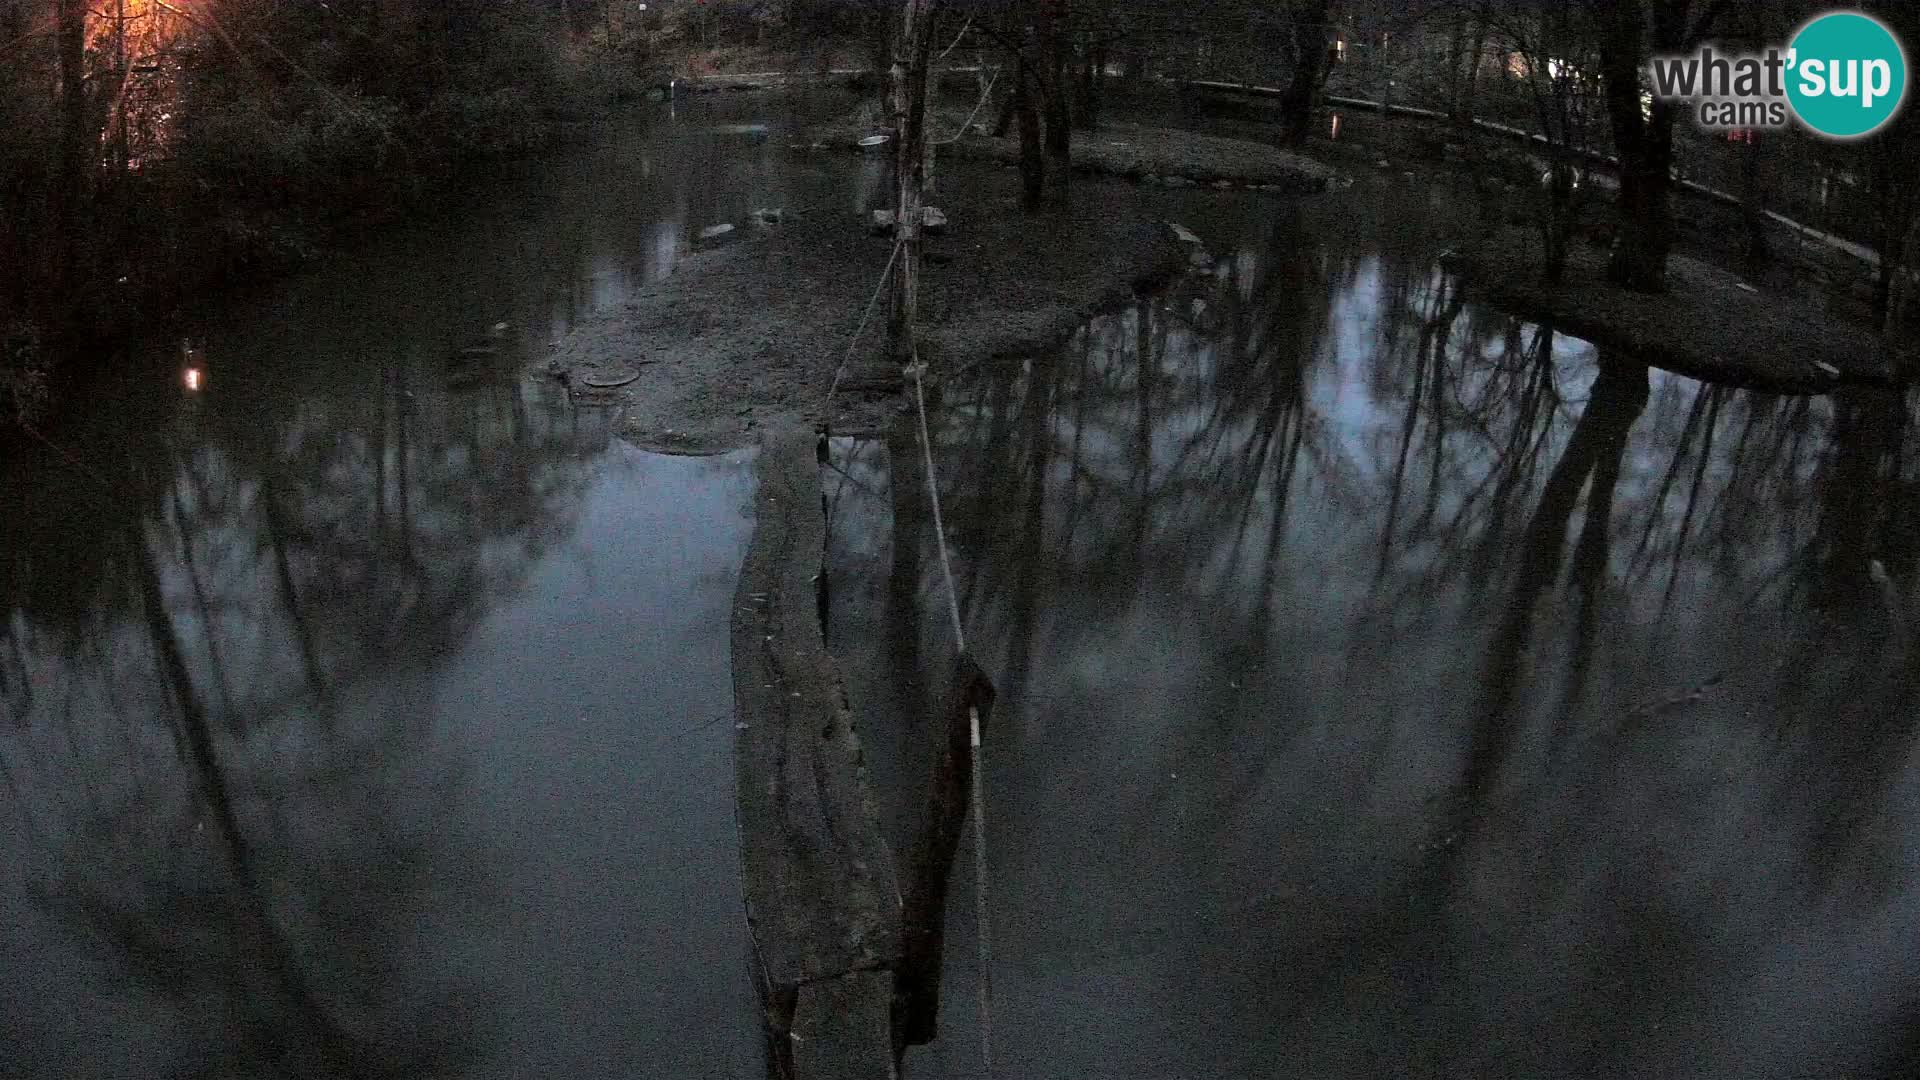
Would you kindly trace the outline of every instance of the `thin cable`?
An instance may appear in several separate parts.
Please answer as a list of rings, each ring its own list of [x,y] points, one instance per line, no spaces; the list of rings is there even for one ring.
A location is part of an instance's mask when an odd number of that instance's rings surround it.
[[[842,381],[848,365],[881,294],[889,279],[893,265],[905,243],[904,239],[899,239],[894,246],[871,299],[832,381],[826,402],[830,406]]]
[[[914,376],[915,396],[923,461],[926,474],[939,554],[946,586],[950,613],[958,650],[965,652],[964,632],[944,529],[943,520],[930,444],[922,380],[922,366],[915,347],[913,351],[911,370]],[[974,735],[976,746],[978,741],[977,720]]]
[[[952,43],[934,60],[936,64],[943,61],[964,39],[974,20],[974,16],[970,14]]]
[[[976,116],[990,98],[992,88],[997,79],[1000,69],[995,69],[982,92],[981,97],[974,108],[954,135],[944,140],[935,140],[935,145],[948,145],[959,140],[971,127]]]

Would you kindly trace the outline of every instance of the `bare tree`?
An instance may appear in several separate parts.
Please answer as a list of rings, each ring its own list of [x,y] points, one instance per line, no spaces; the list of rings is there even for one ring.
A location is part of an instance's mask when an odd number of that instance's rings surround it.
[[[1546,280],[1560,282],[1570,249],[1578,211],[1578,196],[1583,163],[1590,152],[1588,133],[1594,119],[1597,81],[1586,66],[1586,54],[1575,11],[1558,3],[1522,3],[1494,18],[1503,42],[1516,59],[1533,108],[1535,123],[1548,151],[1548,168],[1540,186],[1538,221],[1542,235]]]
[[[901,250],[892,293],[890,339],[894,357],[903,362],[915,354],[914,335],[918,314],[918,288],[923,197],[932,175],[931,146],[927,136],[926,100],[935,0],[905,0],[896,53],[890,69],[897,150],[896,165],[897,188],[895,227]]]
[[[1620,170],[1619,228],[1609,267],[1609,280],[1639,291],[1664,292],[1666,264],[1672,241],[1671,200],[1674,126],[1678,108],[1671,100],[1645,95],[1641,72],[1651,55],[1687,53],[1699,47],[1729,5],[1729,0],[1710,0],[1696,7],[1692,0],[1587,0],[1587,9],[1595,20],[1601,71]]]
[[[1293,6],[1291,22],[1292,70],[1282,102],[1282,142],[1296,147],[1304,144],[1313,123],[1313,113],[1325,74],[1328,47],[1329,7],[1327,0],[1303,0]]]
[[[88,8],[85,0],[58,0],[56,38],[60,91],[58,162],[53,191],[56,268],[53,278],[63,293],[71,284],[76,246],[74,228],[78,208],[84,200],[87,107],[85,51]]]

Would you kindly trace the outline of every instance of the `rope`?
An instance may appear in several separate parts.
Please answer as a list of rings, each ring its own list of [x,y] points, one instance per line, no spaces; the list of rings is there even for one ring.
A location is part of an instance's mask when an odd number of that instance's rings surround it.
[[[889,279],[893,265],[905,243],[905,239],[898,239],[895,244],[866,309],[832,381],[826,401],[830,407],[860,339],[872,315],[877,302]]]
[[[964,632],[944,529],[943,519],[931,453],[922,379],[923,368],[915,347],[912,354],[913,360],[910,370],[914,378],[915,397],[923,462],[925,468],[939,554],[947,591],[948,603],[958,650],[965,652]],[[978,741],[977,730],[975,737],[976,746]]]
[[[956,133],[952,136],[943,140],[935,140],[935,145],[948,145],[957,141],[967,133],[981,109],[990,98],[993,86],[997,79],[1000,69],[995,69],[982,91],[980,99]]]
[[[990,1080],[993,1075],[991,1023],[991,942],[988,891],[982,736],[978,706],[969,705],[970,743],[974,761],[971,784],[974,850],[975,898],[979,959],[979,1000],[982,1076]],[[925,367],[912,345],[911,362],[907,369],[913,379],[920,448],[934,524],[935,533],[957,651],[964,653],[966,647],[963,623],[940,500],[926,411],[923,376]],[[896,243],[830,387],[826,402],[831,405],[860,339],[891,276],[892,268],[906,242],[903,236]]]
[[[969,705],[970,741],[974,762],[971,777],[973,816],[976,921],[979,952],[979,1027],[983,1077],[993,1077],[991,1038],[991,943],[987,877],[983,750],[978,707]],[[923,381],[924,365],[918,358],[917,347],[913,349],[911,366],[921,449],[938,550],[947,592],[948,606],[959,652],[966,651],[963,624],[943,520],[926,412]]]
[[[974,15],[970,13],[967,19],[951,44],[934,60],[935,64],[942,62],[964,39],[974,20]]]

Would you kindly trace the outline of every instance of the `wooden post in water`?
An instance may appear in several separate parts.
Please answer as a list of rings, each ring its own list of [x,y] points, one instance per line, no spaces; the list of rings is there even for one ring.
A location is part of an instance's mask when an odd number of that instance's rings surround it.
[[[940,747],[925,816],[908,865],[909,882],[902,915],[902,958],[896,975],[893,1026],[896,1059],[911,1045],[926,1045],[937,1033],[944,936],[945,904],[952,865],[968,813],[973,767],[971,712],[977,710],[984,733],[996,693],[990,680],[968,652],[958,656],[941,712],[946,736]]]

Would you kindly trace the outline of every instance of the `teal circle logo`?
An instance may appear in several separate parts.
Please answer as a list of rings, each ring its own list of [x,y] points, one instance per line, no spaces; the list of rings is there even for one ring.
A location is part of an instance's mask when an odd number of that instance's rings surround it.
[[[1877,18],[1847,10],[1818,16],[1803,26],[1790,43],[1786,90],[1789,103],[1799,119],[1815,132],[1835,138],[1853,138],[1869,134],[1888,122],[1899,109],[1907,91],[1907,61],[1899,40]]]

